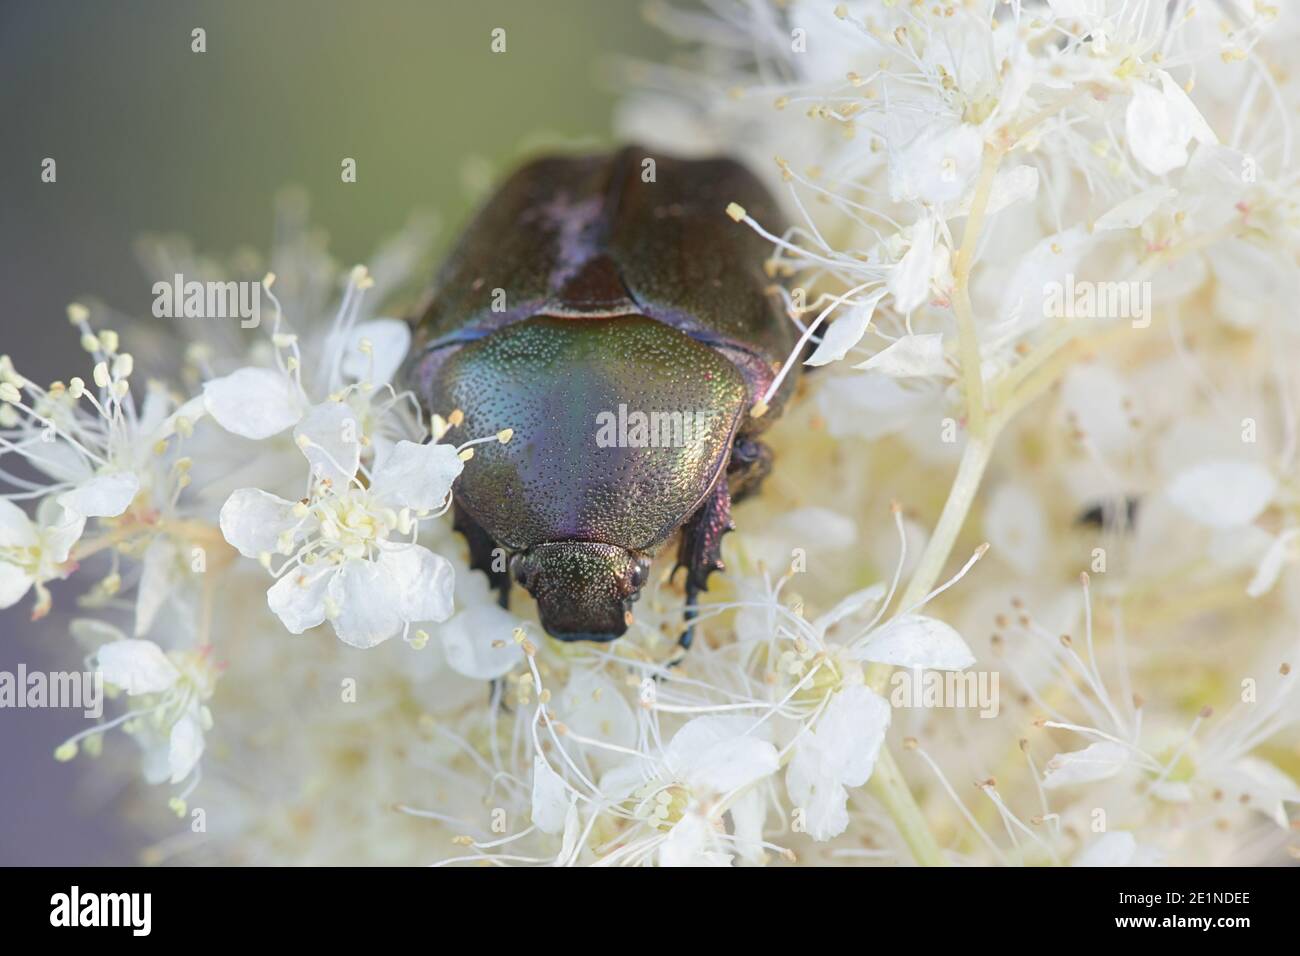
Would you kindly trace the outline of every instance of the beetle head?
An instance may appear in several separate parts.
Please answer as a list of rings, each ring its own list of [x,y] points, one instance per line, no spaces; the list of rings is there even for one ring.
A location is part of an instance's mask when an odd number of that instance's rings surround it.
[[[539,544],[511,557],[511,569],[515,578],[536,600],[542,625],[549,634],[561,640],[609,641],[621,636],[626,630],[631,603],[636,600],[649,571],[649,558],[615,545],[593,542],[568,541]]]

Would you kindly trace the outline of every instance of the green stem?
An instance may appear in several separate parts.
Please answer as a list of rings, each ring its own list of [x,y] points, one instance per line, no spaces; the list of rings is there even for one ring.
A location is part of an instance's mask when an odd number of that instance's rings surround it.
[[[898,606],[906,610],[921,601],[934,587],[949,557],[979,489],[1001,422],[997,421],[984,438],[970,436],[941,516]],[[919,865],[926,866],[944,866],[947,861],[929,828],[887,744],[882,748],[868,787],[889,814]],[[883,696],[892,670],[892,666],[876,663],[867,668],[867,684]]]
[[[947,866],[948,862],[930,830],[891,753],[887,747],[882,747],[868,787],[875,798],[884,806],[910,850],[917,864],[923,866]]]
[[[993,419],[989,434],[984,438],[970,437],[962,456],[957,473],[940,517],[898,605],[899,609],[904,611],[915,606],[934,588],[953,549],[980,487],[1002,419]],[[872,664],[867,673],[867,682],[878,694],[883,692],[893,668],[890,664]]]

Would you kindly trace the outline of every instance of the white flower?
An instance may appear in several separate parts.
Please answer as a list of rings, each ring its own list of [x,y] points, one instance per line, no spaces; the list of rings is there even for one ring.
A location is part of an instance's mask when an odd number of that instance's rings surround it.
[[[70,512],[83,517],[115,517],[124,514],[143,489],[151,494],[154,509],[172,492],[176,476],[170,472],[171,460],[165,457],[168,438],[187,433],[202,410],[196,401],[180,404],[164,386],[150,382],[138,407],[130,383],[135,361],[129,353],[119,352],[117,335],[109,330],[93,333],[81,307],[68,309],[82,332],[84,344],[96,360],[92,387],[78,377],[43,388],[15,373],[7,357],[0,357],[0,379],[8,397],[0,407],[0,425],[13,427],[0,434],[0,446],[20,453],[31,465],[50,480],[44,489]]]
[[[1056,755],[1048,762],[1043,780],[1044,787],[1050,789],[1101,780],[1114,776],[1133,760],[1129,747],[1109,741],[1098,741],[1081,750]]]
[[[974,663],[975,658],[966,643],[952,627],[935,618],[913,613],[904,613],[891,619],[856,642],[849,650],[849,658],[889,664],[900,667],[942,670],[962,670]]]
[[[575,801],[568,787],[543,756],[535,754],[531,804],[533,822],[544,832],[554,834],[563,832],[569,812]]]
[[[1022,576],[1029,577],[1042,570],[1051,545],[1046,519],[1041,501],[1031,486],[1018,482],[1008,481],[995,488],[990,496],[985,512],[984,527],[994,555],[1005,561]]]
[[[934,123],[925,126],[890,162],[890,196],[896,201],[917,200],[931,204],[938,204],[957,199],[964,194],[970,182],[979,169],[984,140],[977,128],[964,123]]]
[[[204,383],[204,407],[217,423],[230,432],[251,439],[268,438],[296,424],[301,418],[307,402],[296,382],[288,375],[273,369],[246,367]]]
[[[557,715],[568,728],[580,735],[601,740],[619,747],[631,748],[635,746],[637,735],[637,720],[631,706],[615,684],[597,671],[588,669],[576,669],[570,676],[563,688],[557,692],[554,706]],[[600,757],[599,751],[591,751],[593,759]]]
[[[323,431],[299,430],[299,444],[318,470],[324,464],[333,477],[317,477],[307,500],[291,502],[253,487],[235,491],[221,509],[220,524],[223,536],[245,556],[259,558],[269,567],[272,553],[288,557],[275,573],[279,580],[268,592],[268,605],[292,633],[300,633],[329,619],[340,640],[357,647],[370,647],[408,629],[413,622],[445,621],[452,612],[453,571],[449,562],[414,541],[418,522],[449,503],[451,486],[463,466],[455,446],[399,441],[390,456],[362,484],[355,455],[341,463],[328,449],[339,450],[338,435],[327,423],[338,423],[331,414],[311,412],[307,420],[323,426]]]
[[[1160,82],[1160,90],[1144,83],[1137,86],[1126,112],[1126,131],[1128,144],[1136,159],[1152,174],[1161,175],[1186,165],[1189,157],[1187,148],[1190,141],[1217,144],[1217,138],[1188,96],[1166,71],[1161,70],[1156,72]]]
[[[836,438],[855,436],[869,441],[904,431],[913,421],[926,412],[936,412],[943,397],[927,390],[906,387],[901,380],[878,374],[860,374],[831,376],[817,391],[816,400],[831,435]]]
[[[813,728],[797,739],[786,777],[786,787],[796,809],[802,811],[805,829],[814,840],[827,840],[843,832],[848,826],[847,789],[862,786],[870,777],[890,722],[891,709],[887,701],[863,685],[850,685],[831,695],[829,703]]]
[[[1246,756],[1239,759],[1226,771],[1216,775],[1212,779],[1240,794],[1239,802],[1248,797],[1252,808],[1266,816],[1282,830],[1288,830],[1292,825],[1285,804],[1300,804],[1300,788],[1292,778],[1273,763],[1258,757]]]
[[[909,313],[930,299],[932,283],[941,278],[947,268],[948,258],[946,246],[936,243],[936,222],[930,218],[922,218],[900,233],[900,243],[907,247],[888,276],[887,287],[894,300],[895,308],[901,313]]]
[[[463,609],[455,614],[438,629],[448,664],[457,672],[472,679],[489,680],[499,678],[513,670],[524,659],[521,647],[512,637],[514,630],[520,626],[521,620],[492,602]]]
[[[858,344],[865,334],[873,316],[877,305],[888,291],[883,287],[871,293],[859,304],[853,306],[826,327],[818,346],[804,363],[810,366],[820,366],[841,359]]]
[[[747,546],[756,557],[777,566],[788,562],[795,547],[816,554],[841,551],[854,545],[858,529],[852,519],[828,508],[810,506],[790,510],[759,528],[750,528],[746,534]]]
[[[156,643],[145,640],[124,638],[106,643],[99,648],[97,656],[100,670],[107,682],[120,688],[130,695],[164,692],[180,679],[180,672]]]
[[[51,600],[44,583],[67,574],[65,567],[72,547],[80,537],[85,523],[85,517],[69,512],[49,499],[42,503],[38,522],[33,522],[24,511],[6,499],[0,498],[0,609],[15,605],[34,586],[37,592],[37,602],[33,612],[34,618],[43,616],[50,608]]]
[[[1190,519],[1216,529],[1238,528],[1252,523],[1270,503],[1277,489],[1277,481],[1267,469],[1257,463],[1229,460],[1212,460],[1195,465],[1177,474],[1166,488],[1170,501]]]
[[[743,717],[696,717],[679,729],[658,758],[638,757],[602,776],[599,788],[606,798],[616,802],[629,801],[634,817],[655,829],[667,832],[667,837],[657,842],[662,865],[726,865],[730,858],[720,820],[728,801],[779,769],[776,747],[761,736],[753,721]]]
[[[199,763],[205,747],[205,732],[212,727],[212,717],[205,702],[210,699],[215,689],[217,670],[212,661],[211,648],[166,653],[152,641],[126,638],[120,637],[105,643],[96,652],[97,665],[105,682],[126,692],[131,701],[125,725],[144,751],[144,776],[149,783],[178,783],[190,776]]]
[[[270,291],[272,276],[264,286],[277,311],[270,331],[274,367],[247,366],[204,382],[202,401],[207,412],[226,431],[254,440],[268,439],[298,425],[323,398],[347,402],[370,436],[383,439],[385,429],[409,430],[411,423],[404,418],[402,402],[388,383],[402,363],[410,344],[410,329],[404,321],[388,318],[359,320],[364,293],[375,283],[366,268],[359,266],[352,270],[348,287],[329,332],[305,342],[286,328],[279,302]]]
[[[943,338],[940,333],[904,335],[870,358],[854,367],[894,378],[934,377],[941,378],[952,378],[952,370],[945,359]]]
[[[166,535],[157,535],[149,542],[141,561],[141,572],[136,597],[134,635],[140,637],[153,627],[159,613],[167,602],[174,601],[185,611],[185,606],[180,596],[184,593],[185,576],[193,573],[189,552],[182,552],[174,538]]]
[[[1138,433],[1133,426],[1133,401],[1130,388],[1116,370],[1104,364],[1093,362],[1073,368],[1063,379],[1060,391],[1060,406],[1067,425],[1086,438],[1090,447],[1105,455],[1119,454],[1129,450],[1138,441]]]
[[[95,359],[93,387],[78,378],[41,388],[16,373],[6,357],[0,357],[0,390],[7,396],[0,409],[0,448],[21,455],[43,477],[40,481],[19,480],[13,498],[41,498],[42,523],[58,531],[60,561],[68,559],[70,546],[86,535],[78,549],[81,558],[113,548],[112,570],[85,599],[98,605],[117,596],[124,576],[120,561],[151,554],[154,563],[143,571],[151,593],[138,596],[137,634],[147,630],[164,598],[182,592],[186,585],[173,576],[159,589],[159,544],[165,542],[173,549],[198,527],[181,522],[180,494],[189,483],[190,459],[177,456],[176,446],[203,414],[200,400],[183,402],[161,383],[149,382],[139,403],[131,381],[135,360],[120,350],[118,336],[110,330],[92,331],[85,308],[74,304],[68,310],[74,325],[80,327],[84,347]],[[48,596],[37,579],[38,613],[48,608]]]
[[[1169,187],[1157,186],[1143,191],[1119,203],[1096,220],[1095,229],[1102,231],[1137,228],[1144,224],[1156,211],[1165,206],[1177,196],[1177,191]]]
[[[1120,830],[1105,833],[1099,836],[1077,854],[1071,865],[1077,867],[1107,867],[1150,866],[1158,864],[1160,860],[1160,854],[1152,849],[1141,845],[1131,831]]]
[[[1293,564],[1300,560],[1300,527],[1294,527],[1284,530],[1274,538],[1261,559],[1252,578],[1247,587],[1246,593],[1254,599],[1269,592],[1277,582],[1286,564]]]

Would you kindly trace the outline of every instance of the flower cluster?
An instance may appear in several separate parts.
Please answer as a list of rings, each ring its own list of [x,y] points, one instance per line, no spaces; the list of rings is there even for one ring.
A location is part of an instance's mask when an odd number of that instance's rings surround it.
[[[605,646],[546,637],[525,594],[503,607],[444,516],[473,445],[512,435],[461,436],[457,409],[423,409],[396,376],[411,342],[406,324],[372,312],[420,260],[426,237],[416,229],[364,268],[337,270],[290,205],[271,270],[233,263],[227,276],[258,274],[276,312],[268,327],[232,344],[211,335],[189,344],[174,380],[139,386],[133,358],[84,306],[68,309],[90,359],[90,378],[39,386],[1,358],[0,606],[27,600],[40,618],[74,573],[90,580],[72,633],[122,700],[122,712],[58,747],[59,759],[100,752],[104,731],[120,725],[142,747],[144,780],[173,787],[171,808],[192,822],[160,837],[147,859],[580,865],[1275,863],[1297,853],[1300,704],[1292,671],[1300,609],[1300,330],[1294,321],[1300,212],[1293,134],[1300,84],[1284,65],[1300,34],[1300,12],[1260,0],[977,0],[961,3],[711,0],[698,10],[653,4],[648,16],[688,49],[672,66],[634,62],[617,122],[628,138],[675,154],[737,154],[768,178],[786,218],[761,222],[736,203],[715,212],[771,240],[768,272],[802,338],[771,390],[807,355],[798,397],[768,433],[777,463],[761,494],[741,505],[688,656],[676,653],[684,596],[667,554],[653,569],[626,637]],[[159,274],[222,274],[180,246],[148,251]]]

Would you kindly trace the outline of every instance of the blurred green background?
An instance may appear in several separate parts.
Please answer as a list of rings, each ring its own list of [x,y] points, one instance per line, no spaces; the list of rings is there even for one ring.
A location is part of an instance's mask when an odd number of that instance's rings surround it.
[[[289,184],[307,188],[315,221],[330,233],[332,254],[344,262],[362,261],[417,210],[438,214],[441,244],[450,241],[476,199],[465,187],[466,170],[500,173],[528,145],[546,141],[575,145],[609,142],[609,116],[618,91],[604,78],[608,59],[622,54],[661,57],[668,42],[643,22],[639,3],[604,0],[220,0],[1,0],[0,22],[0,353],[12,354],[23,373],[42,381],[84,373],[74,331],[64,319],[65,304],[90,296],[130,314],[147,315],[154,296],[132,253],[135,240],[145,233],[185,233],[201,251],[226,254],[243,245],[268,250],[274,194]],[[0,864],[131,862],[137,837],[117,830],[112,791],[98,790],[90,763],[55,764],[51,751],[82,723],[78,712],[0,710]],[[49,669],[66,660],[71,641],[62,633],[36,634],[25,602],[0,614],[0,670]],[[357,159],[358,182],[340,182],[342,158]],[[40,182],[43,158],[57,160],[57,183]],[[205,28],[207,53],[191,52],[191,30]],[[506,29],[506,53],[491,53],[491,30]]]

